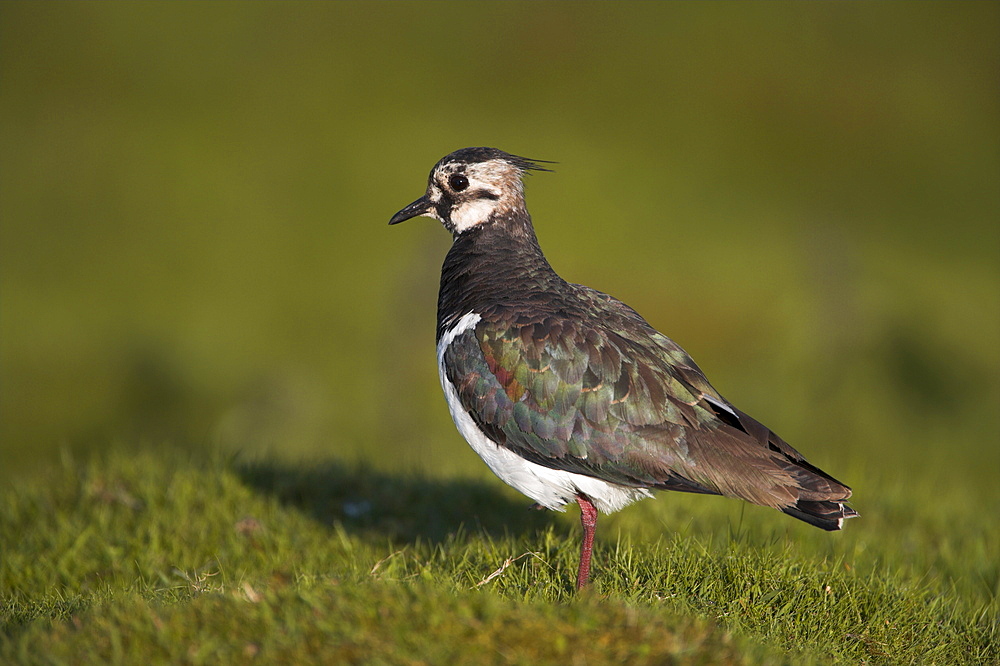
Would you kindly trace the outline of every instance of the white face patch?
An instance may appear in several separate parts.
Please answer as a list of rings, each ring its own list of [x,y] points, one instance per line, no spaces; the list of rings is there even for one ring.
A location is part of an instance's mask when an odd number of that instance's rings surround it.
[[[457,205],[451,212],[450,218],[455,232],[460,233],[472,227],[487,221],[496,209],[498,202],[492,199],[484,198],[477,198]]]
[[[427,193],[428,199],[437,204],[446,196],[454,201],[448,215],[452,232],[459,234],[475,226],[485,223],[496,213],[510,210],[517,206],[523,206],[523,188],[521,180],[521,170],[503,160],[496,159],[474,164],[446,164],[435,173]],[[462,174],[469,183],[459,191],[450,184],[450,178],[455,174]],[[428,211],[427,217],[437,217],[437,211]]]

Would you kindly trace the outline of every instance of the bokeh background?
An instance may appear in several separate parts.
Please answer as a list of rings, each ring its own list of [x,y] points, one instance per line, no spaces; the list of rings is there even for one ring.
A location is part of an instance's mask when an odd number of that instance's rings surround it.
[[[997,3],[5,3],[0,14],[0,477],[29,474],[60,456],[115,447],[207,449],[296,460],[361,460],[376,467],[486,477],[490,474],[454,431],[438,387],[433,338],[438,271],[450,237],[430,219],[388,228],[390,215],[421,194],[433,162],[455,148],[483,144],[559,164],[528,181],[528,202],[549,261],[567,278],[616,294],[689,350],[723,394],[772,427],[821,466],[855,485],[860,510],[880,484],[921,487],[911,501],[933,502],[927,492],[968,492],[970,511],[999,505],[1000,431],[1000,7]]]

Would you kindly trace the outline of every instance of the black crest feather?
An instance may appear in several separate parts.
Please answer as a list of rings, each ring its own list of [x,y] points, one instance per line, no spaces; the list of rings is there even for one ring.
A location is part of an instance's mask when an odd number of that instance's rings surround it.
[[[514,155],[498,149],[489,147],[469,147],[455,151],[441,159],[438,164],[451,163],[455,162],[472,164],[495,160],[502,160],[524,172],[537,171],[552,171],[552,169],[546,168],[542,164],[556,164],[550,161],[530,159]]]

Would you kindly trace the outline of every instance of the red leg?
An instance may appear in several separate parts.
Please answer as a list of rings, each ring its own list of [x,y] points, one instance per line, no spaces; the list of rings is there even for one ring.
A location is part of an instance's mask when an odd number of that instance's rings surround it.
[[[576,589],[580,590],[589,584],[590,567],[593,543],[596,527],[598,512],[591,501],[584,494],[579,494],[576,498],[581,510],[581,523],[583,527],[583,537]]]

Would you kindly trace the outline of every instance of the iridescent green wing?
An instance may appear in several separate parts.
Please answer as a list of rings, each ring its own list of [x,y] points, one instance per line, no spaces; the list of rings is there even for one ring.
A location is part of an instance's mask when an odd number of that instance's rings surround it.
[[[605,327],[581,325],[580,321],[552,317],[529,324],[506,324],[484,321],[455,339],[446,351],[445,363],[460,400],[482,430],[499,443],[527,459],[547,467],[586,474],[621,484],[714,493],[719,491],[709,477],[701,479],[687,438],[692,429],[709,430],[718,417],[703,405],[705,387],[717,396],[682,349],[649,328],[640,342]]]
[[[801,455],[766,427],[729,404],[714,390],[686,352],[623,306],[600,325],[589,324],[590,319],[554,317],[524,323],[483,320],[454,340],[444,354],[448,377],[455,386],[461,403],[490,438],[526,459],[547,467],[585,474],[624,485],[726,495],[777,508],[787,508],[799,501],[850,495],[848,488],[804,460]]]

